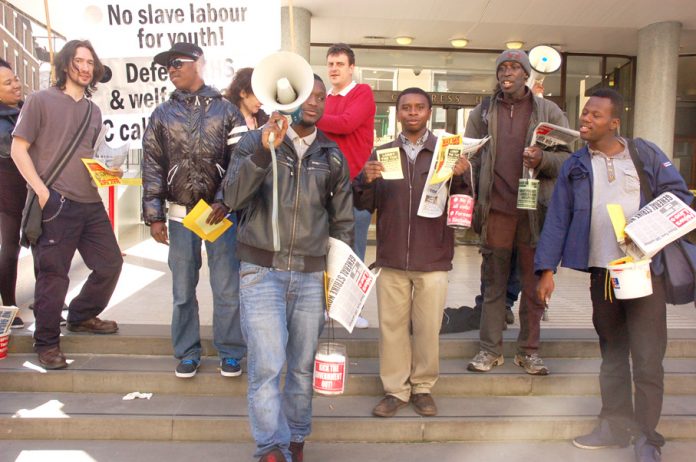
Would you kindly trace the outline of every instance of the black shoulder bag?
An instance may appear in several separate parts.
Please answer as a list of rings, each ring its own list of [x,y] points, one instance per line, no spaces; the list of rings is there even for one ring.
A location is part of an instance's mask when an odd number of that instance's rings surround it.
[[[30,187],[22,214],[20,245],[27,247],[36,244],[42,233],[42,210],[36,194]],[[92,114],[92,102],[88,100],[88,107],[84,119],[70,142],[64,151],[54,162],[49,171],[51,172],[48,178],[44,182],[46,186],[50,188],[51,184],[55,181],[67,163],[84,136]]]
[[[685,236],[665,246],[661,251],[664,270],[663,276],[666,302],[672,304],[684,304],[696,301],[696,247]],[[647,202],[653,201],[654,196],[644,171],[644,165],[638,155],[634,140],[628,139],[629,153],[638,173],[641,191]]]

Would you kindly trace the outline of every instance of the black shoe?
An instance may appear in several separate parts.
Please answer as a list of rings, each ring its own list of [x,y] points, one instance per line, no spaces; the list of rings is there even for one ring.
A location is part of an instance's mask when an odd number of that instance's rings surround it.
[[[515,318],[514,314],[511,307],[506,307],[505,321],[507,325],[514,324]]]
[[[627,431],[623,436],[616,436],[613,432],[608,421],[602,418],[599,423],[599,424],[591,433],[577,437],[573,441],[573,445],[579,448],[586,449],[622,448],[624,448],[628,446],[630,442],[630,436]]]
[[[242,374],[241,366],[238,360],[234,358],[223,358],[220,363],[220,371],[222,376],[227,377],[236,377]]]
[[[14,329],[21,329],[25,327],[25,325],[23,321],[19,316],[15,316],[11,325],[11,328]]]
[[[661,462],[661,452],[660,448],[648,443],[645,436],[641,435],[634,443],[634,450],[635,458],[637,462]]]
[[[176,377],[183,378],[191,378],[195,376],[197,372],[200,363],[198,360],[190,359],[185,359],[180,362],[175,369],[175,373]]]

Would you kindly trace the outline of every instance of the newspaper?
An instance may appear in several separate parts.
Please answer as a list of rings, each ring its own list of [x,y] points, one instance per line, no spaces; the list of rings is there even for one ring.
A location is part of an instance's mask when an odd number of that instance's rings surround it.
[[[539,144],[544,147],[551,148],[560,145],[569,145],[578,139],[580,135],[578,131],[546,122],[541,122],[535,127],[531,145]]]
[[[396,147],[392,148],[382,149],[376,151],[377,160],[383,165],[384,169],[382,172],[382,179],[387,180],[398,180],[404,178],[401,162],[400,152],[400,148]]]
[[[102,125],[95,144],[94,153],[94,158],[104,164],[107,168],[112,169],[121,168],[128,156],[130,143],[128,142],[116,148],[113,148],[108,145],[105,138],[109,128],[107,125]]]
[[[667,192],[662,194],[641,209],[627,221],[625,232],[630,238],[632,242],[625,249],[626,253],[636,260],[640,260],[652,257],[668,244],[685,235],[696,228],[696,212],[672,193]]]
[[[461,139],[462,143],[457,145],[450,145],[445,147],[444,152],[439,153],[436,165],[435,170],[429,184],[434,184],[441,183],[450,179],[453,175],[454,166],[461,156],[466,155],[468,158],[489,140],[489,135],[482,139],[464,138]]]
[[[461,135],[454,135],[444,132],[438,138],[435,149],[425,186],[420,201],[417,215],[428,218],[435,218],[441,216],[445,209],[447,200],[447,188],[443,188],[443,183],[431,184],[431,180],[437,167],[437,162],[440,157],[445,158],[445,151],[447,146],[461,144],[462,139]]]
[[[335,238],[329,238],[326,275],[326,295],[329,317],[335,320],[345,327],[351,333],[370,292],[376,281],[378,275],[373,274],[367,266],[359,259],[348,245]]]
[[[452,158],[447,162],[447,150],[448,146],[455,146],[461,150],[460,155],[465,154],[468,156],[476,151],[488,141],[488,136],[482,139],[465,138],[460,135],[454,135],[447,133],[442,133],[438,138],[424,190],[421,197],[417,214],[420,216],[428,218],[436,218],[442,215],[446,207],[448,191],[446,187],[443,187],[452,175],[452,169],[456,160],[452,163]],[[432,179],[436,174],[438,178],[445,178],[440,182]]]

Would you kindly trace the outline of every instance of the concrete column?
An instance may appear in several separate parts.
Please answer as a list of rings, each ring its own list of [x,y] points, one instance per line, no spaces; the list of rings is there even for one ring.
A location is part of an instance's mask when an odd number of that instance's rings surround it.
[[[306,8],[297,7],[293,7],[295,44],[295,49],[293,50],[291,36],[290,28],[289,7],[281,7],[281,49],[287,51],[293,51],[300,55],[309,62],[310,58],[311,13]]]
[[[671,21],[652,24],[645,27],[639,31],[638,40],[637,71],[634,123],[634,136],[644,138],[654,142],[671,158],[673,149],[675,122],[679,44],[682,25],[678,22]]]

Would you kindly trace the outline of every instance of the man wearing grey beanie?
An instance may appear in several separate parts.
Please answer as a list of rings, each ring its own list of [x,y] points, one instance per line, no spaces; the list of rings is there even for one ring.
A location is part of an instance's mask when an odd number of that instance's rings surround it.
[[[538,353],[540,342],[540,323],[544,310],[544,301],[538,299],[535,289],[537,280],[533,267],[535,248],[543,225],[545,213],[560,166],[570,153],[565,146],[552,150],[530,144],[534,129],[541,121],[568,127],[567,118],[558,106],[551,101],[533,95],[526,82],[532,72],[527,54],[521,50],[505,50],[496,60],[497,85],[493,95],[475,108],[470,114],[465,131],[465,137],[480,138],[491,135],[490,142],[473,155],[470,161],[478,189],[473,222],[474,230],[481,235],[480,250],[483,259],[481,270],[483,293],[483,304],[480,328],[480,351],[467,366],[470,371],[485,372],[504,362],[502,336],[506,316],[505,297],[512,256],[516,253],[522,288],[519,310],[520,330],[514,362],[531,375],[546,375],[550,373]],[[532,177],[540,181],[535,210],[517,209],[519,179]]]

